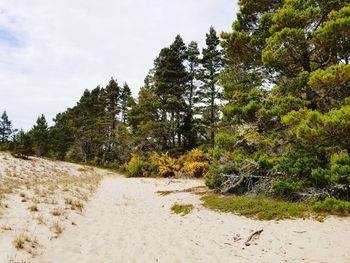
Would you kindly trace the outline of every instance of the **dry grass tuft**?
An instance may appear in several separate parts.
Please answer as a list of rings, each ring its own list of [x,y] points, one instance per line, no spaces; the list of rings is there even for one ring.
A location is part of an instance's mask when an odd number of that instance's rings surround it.
[[[58,223],[60,222],[54,222],[51,228],[52,228],[53,232],[58,236],[62,233],[63,230],[60,224]]]
[[[24,249],[24,247],[25,243],[30,241],[29,237],[25,234],[21,233],[23,234],[18,235],[13,241],[13,244],[17,250]]]
[[[28,207],[28,211],[29,210],[32,212],[38,212],[39,211],[38,207],[36,203],[35,203]]]
[[[43,215],[38,215],[36,218],[36,219],[39,225],[40,224],[45,224],[45,219]]]
[[[55,209],[51,210],[51,214],[54,216],[60,216],[64,214],[64,211],[63,210],[58,208],[53,208]]]

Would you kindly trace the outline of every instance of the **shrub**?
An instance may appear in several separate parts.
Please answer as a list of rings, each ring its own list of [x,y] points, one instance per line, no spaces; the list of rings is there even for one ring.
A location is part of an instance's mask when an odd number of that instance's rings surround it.
[[[125,165],[125,169],[129,177],[139,177],[146,176],[149,170],[149,166],[150,166],[146,161],[142,160],[140,156],[135,154],[133,154],[132,157],[129,162]]]
[[[220,188],[225,180],[224,175],[227,174],[236,173],[236,169],[234,164],[235,163],[232,162],[224,164],[215,163],[211,165],[210,165],[208,174],[206,177],[206,185],[211,189]]]
[[[294,194],[294,193],[299,192],[303,189],[305,185],[305,181],[301,180],[285,179],[276,179],[278,180],[273,180],[271,183],[272,189],[274,194],[279,197],[289,197]]]
[[[208,154],[199,149],[192,149],[188,154],[184,155],[179,158],[179,163],[180,163],[182,167],[181,171],[186,175],[192,177],[201,177],[207,175],[210,161],[210,158]]]
[[[207,174],[208,170],[209,164],[205,162],[185,162],[183,168],[180,170],[183,172],[187,175],[193,177],[201,177],[206,174]]]
[[[326,198],[325,200],[316,202],[313,205],[313,207],[314,211],[319,212],[338,213],[349,213],[350,211],[350,202],[338,200],[334,198]]]
[[[151,164],[155,169],[158,175],[164,177],[172,177],[176,175],[176,173],[180,170],[180,166],[175,158],[173,158],[166,153],[159,154],[157,153],[153,153],[150,157],[150,162]]]
[[[209,162],[210,160],[210,156],[206,153],[199,149],[193,149],[185,156],[188,161],[205,162]]]
[[[350,158],[347,152],[340,152],[340,153],[334,154],[331,158],[330,165],[329,169],[325,169],[319,168],[315,169],[312,171],[312,175],[317,178],[329,182],[343,184],[349,184],[350,182]]]
[[[300,176],[304,176],[308,177],[311,173],[312,169],[314,169],[320,165],[320,161],[314,156],[308,153],[301,152],[297,151],[292,151],[292,152],[287,155],[289,156],[278,158],[276,161],[276,169],[281,172],[290,175]]]

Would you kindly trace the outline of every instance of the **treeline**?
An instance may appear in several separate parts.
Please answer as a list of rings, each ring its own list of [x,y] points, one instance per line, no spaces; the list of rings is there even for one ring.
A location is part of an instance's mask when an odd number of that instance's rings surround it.
[[[152,152],[162,152],[169,151],[171,155],[178,156],[201,145],[213,146],[220,118],[220,114],[218,105],[221,91],[217,83],[223,62],[219,38],[214,28],[210,28],[206,38],[206,45],[200,53],[197,43],[193,41],[186,45],[179,34],[170,46],[162,49],[154,62],[154,66],[146,77],[137,99],[133,98],[127,82],[121,87],[113,77],[105,87],[97,87],[90,91],[86,89],[76,106],[58,114],[54,120],[55,124],[49,128],[43,115],[39,117],[32,130],[27,133],[21,132],[17,135],[14,150],[15,154],[33,154],[79,162],[85,162],[102,166],[119,167],[129,160],[132,153],[148,157]],[[21,141],[26,141],[26,146],[22,145]]]
[[[244,194],[248,193],[269,195],[296,200],[324,199],[331,197],[350,201],[350,1],[302,0],[248,0],[239,2],[240,10],[230,32],[221,34],[221,43],[213,27],[206,36],[206,45],[201,53],[195,41],[186,45],[179,35],[169,47],[161,50],[135,101],[130,95],[122,97],[123,89],[112,79],[108,86],[85,92],[77,105],[56,117],[54,126],[49,129],[51,144],[49,153],[59,158],[125,167],[130,173],[138,176],[156,174],[167,176],[184,175],[206,176],[208,186],[226,193]],[[341,210],[350,207],[334,199],[326,199],[329,209]]]

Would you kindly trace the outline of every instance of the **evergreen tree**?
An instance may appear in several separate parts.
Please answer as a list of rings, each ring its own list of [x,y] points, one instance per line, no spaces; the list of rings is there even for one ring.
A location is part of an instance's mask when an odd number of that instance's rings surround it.
[[[105,95],[106,110],[108,117],[108,118],[111,123],[111,128],[113,131],[115,127],[118,119],[118,114],[120,113],[121,107],[120,102],[121,90],[117,82],[117,81],[112,78],[111,79],[108,84],[105,88],[105,92],[104,97]]]
[[[21,158],[25,158],[25,159],[34,154],[33,144],[32,139],[30,133],[26,133],[22,130],[20,130],[16,136],[14,143],[14,149],[12,150],[12,154],[17,157],[17,156]]]
[[[145,85],[140,90],[138,96],[138,101],[132,107],[128,114],[128,122],[131,127],[137,149],[140,153],[145,154],[150,153],[153,151],[160,151],[165,149],[164,144],[168,139],[170,131],[167,120],[163,121],[162,118],[161,102],[159,98],[156,94],[153,86],[152,85],[152,80],[151,76],[147,76],[145,80]]]
[[[13,132],[12,126],[12,122],[10,121],[6,112],[7,111],[4,111],[0,118],[0,143],[4,144],[9,142],[12,134]]]
[[[169,121],[171,132],[170,142],[169,140],[163,142],[163,147],[172,146],[170,147],[182,146],[182,137],[181,126],[183,122],[183,114],[186,109],[186,105],[184,97],[188,75],[184,63],[187,55],[186,52],[186,47],[181,37],[178,35],[172,45],[168,48],[163,48],[155,61],[154,76],[154,82],[155,92],[161,101],[162,119],[163,122]]]
[[[134,103],[134,99],[132,98],[131,91],[127,83],[124,83],[120,96],[121,114],[121,121],[123,124],[127,124],[128,114],[128,110],[129,112],[130,108]]]
[[[215,135],[217,127],[217,123],[219,120],[219,109],[216,100],[220,98],[220,91],[218,86],[217,86],[219,74],[221,70],[222,66],[222,53],[219,49],[220,42],[215,30],[212,26],[209,32],[206,36],[206,48],[203,49],[202,54],[202,58],[201,62],[202,66],[201,79],[203,83],[198,93],[199,98],[203,106],[202,108],[203,122],[208,128],[209,137],[207,138],[212,146],[214,143]]]
[[[50,149],[53,153],[55,157],[61,160],[64,160],[69,150],[73,145],[74,139],[73,132],[72,123],[70,119],[70,112],[69,111],[57,114],[54,120],[56,124],[49,130],[50,144]]]
[[[234,164],[234,170],[239,171],[241,165],[247,163],[253,164],[249,173],[257,177],[268,173],[272,180],[275,173],[280,177],[271,182],[272,193],[283,193],[284,197],[297,198],[297,191],[310,191],[309,187],[317,191],[340,198],[350,200],[347,177],[343,171],[348,171],[349,141],[349,70],[348,66],[349,54],[350,13],[348,5],[350,1],[319,1],[295,0],[257,1],[240,1],[240,12],[237,16],[237,20],[233,25],[233,33],[222,33],[225,56],[225,68],[221,76],[221,82],[224,88],[224,96],[228,102],[223,108],[224,119],[226,126],[217,137],[218,146],[239,156],[240,161]],[[238,191],[247,190],[253,185],[243,180]],[[256,179],[256,185],[262,182]]]
[[[42,113],[42,115],[38,117],[36,123],[30,131],[29,134],[30,134],[33,145],[36,155],[40,157],[43,156],[47,155],[48,151],[49,140],[49,136],[48,125],[45,117]]]
[[[184,135],[186,139],[186,145],[189,150],[195,147],[197,143],[197,134],[196,125],[195,121],[194,116],[196,112],[195,108],[198,101],[197,94],[198,83],[200,68],[200,59],[199,57],[200,53],[198,49],[198,44],[193,41],[188,45],[187,52],[187,60],[188,82],[185,93],[185,97],[187,104],[187,108],[185,114],[183,129]]]

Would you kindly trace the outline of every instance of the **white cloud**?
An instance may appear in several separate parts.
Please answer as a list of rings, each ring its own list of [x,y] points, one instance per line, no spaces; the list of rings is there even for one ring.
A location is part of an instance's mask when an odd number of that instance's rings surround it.
[[[36,0],[2,0],[0,4],[0,29],[5,30],[20,42],[16,45],[2,44],[0,35],[0,111],[6,110],[16,127],[30,128],[39,114],[44,113],[50,121],[56,113],[64,111],[67,107],[72,107],[80,97],[84,89],[106,84],[112,76],[117,78],[119,83],[128,82],[136,94],[160,49],[169,45],[177,34],[181,35],[187,43],[194,39],[203,45],[205,34],[212,24],[218,31],[229,30],[237,9],[233,0],[178,0],[174,1],[154,0],[147,1],[137,0],[106,0],[102,1],[84,0],[62,0],[58,1]]]

